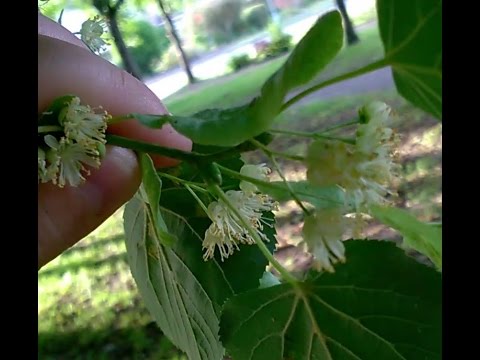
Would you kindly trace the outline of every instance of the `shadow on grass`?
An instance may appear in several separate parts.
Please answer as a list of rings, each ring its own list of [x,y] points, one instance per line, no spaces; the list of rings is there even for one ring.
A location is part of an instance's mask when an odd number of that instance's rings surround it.
[[[135,327],[129,327],[121,329],[109,328],[98,330],[86,329],[63,333],[59,332],[42,332],[38,334],[38,358],[43,360],[50,359],[60,360],[61,359],[80,359],[105,360],[109,359],[122,360],[138,360],[143,359],[174,360],[187,360],[181,354],[162,333],[158,327],[153,321],[146,325]]]
[[[80,254],[86,251],[96,250],[107,246],[111,244],[116,244],[124,241],[124,233],[115,235],[101,239],[97,239],[91,242],[87,243],[83,243],[81,242],[77,245],[71,248],[65,252],[65,255],[71,255]]]
[[[68,271],[74,273],[81,269],[81,268],[96,267],[107,264],[111,264],[112,265],[121,262],[127,262],[127,253],[122,253],[120,254],[112,255],[101,259],[95,260],[88,260],[56,266],[52,268],[47,269],[39,271],[39,277],[44,276],[59,276],[63,274]]]
[[[430,162],[430,165],[434,164],[438,164],[441,165],[442,161],[442,155],[443,155],[441,151],[431,151],[427,153],[413,154],[409,154],[403,157],[402,159],[402,163],[404,166],[409,163],[414,164],[418,161],[425,161],[425,160]]]

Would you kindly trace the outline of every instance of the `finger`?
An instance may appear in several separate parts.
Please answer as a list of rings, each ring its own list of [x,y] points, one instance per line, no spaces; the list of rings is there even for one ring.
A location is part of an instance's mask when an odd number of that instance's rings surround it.
[[[79,47],[47,37],[39,35],[38,87],[39,97],[38,103],[39,111],[43,110],[58,96],[68,94],[74,94],[80,97],[83,102],[93,107],[101,106],[113,115],[120,115],[135,112],[150,114],[163,114],[168,112],[156,96],[140,81],[101,58],[90,53]],[[108,131],[120,135],[157,144],[168,147],[173,147],[187,151],[191,150],[191,141],[175,132],[171,126],[167,125],[160,129],[151,129],[144,126],[135,120],[129,120],[109,127]],[[158,156],[152,156],[156,166],[166,166],[175,165],[177,161]]]
[[[140,183],[140,176],[138,163],[135,154],[130,150],[109,146],[105,157],[99,170],[92,173],[87,182],[79,187],[66,187],[61,189],[51,184],[43,184],[39,185],[38,210],[38,269],[92,231],[107,219],[118,208],[133,196]]]
[[[62,26],[58,23],[39,13],[38,14],[38,34],[46,36],[67,42],[78,46],[88,50],[88,47],[84,43],[68,30]]]
[[[80,187],[59,189],[49,184],[40,184],[39,189],[38,218],[39,224],[38,244],[39,248],[39,267],[52,259],[64,250],[85,236],[107,219],[117,208],[130,199],[139,185],[140,179],[138,165],[135,155],[129,150],[111,147],[99,170],[93,172],[86,184]],[[59,96],[71,93],[78,95],[84,102],[94,106],[103,105],[111,114],[121,114],[133,112],[164,113],[165,109],[158,99],[141,83],[100,58],[81,48],[49,37],[39,36],[39,111],[44,110],[52,100]],[[160,130],[152,130],[144,128],[136,122],[131,121],[127,124],[116,127],[117,133],[143,140],[187,150],[191,148],[191,142],[167,127]],[[155,158],[157,165],[174,164],[163,158]]]

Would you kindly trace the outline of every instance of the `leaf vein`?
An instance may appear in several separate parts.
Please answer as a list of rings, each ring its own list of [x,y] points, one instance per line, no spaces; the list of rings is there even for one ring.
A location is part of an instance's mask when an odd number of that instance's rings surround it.
[[[356,325],[382,342],[394,352],[402,358],[403,358],[390,343],[379,335],[368,328],[361,323],[356,319],[334,307],[322,299],[316,294],[312,294],[312,298],[316,300],[323,305],[328,308],[333,312],[339,315],[339,316]]]

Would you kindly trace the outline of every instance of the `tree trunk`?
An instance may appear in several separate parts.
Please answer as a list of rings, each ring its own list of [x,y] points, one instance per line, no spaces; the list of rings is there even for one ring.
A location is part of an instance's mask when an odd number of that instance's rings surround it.
[[[280,23],[279,14],[277,9],[274,4],[273,0],[265,0],[265,5],[266,3],[267,10],[271,17],[273,22],[274,23],[279,25]]]
[[[158,0],[158,2],[165,25],[165,29],[170,41],[173,45],[176,51],[179,62],[181,66],[187,75],[189,84],[193,84],[196,80],[192,73],[188,59],[182,47],[180,39],[176,31],[173,23],[167,11],[166,10],[162,0]]]
[[[347,42],[348,45],[352,45],[358,42],[359,38],[356,33],[354,29],[353,25],[348,15],[345,4],[344,0],[336,0],[336,3],[339,10],[343,19],[345,27]]]
[[[109,23],[110,30],[114,40],[117,48],[122,59],[123,64],[126,71],[141,81],[140,71],[137,64],[131,55],[123,39],[122,35],[118,26],[117,17],[117,9],[109,6],[107,15]]]

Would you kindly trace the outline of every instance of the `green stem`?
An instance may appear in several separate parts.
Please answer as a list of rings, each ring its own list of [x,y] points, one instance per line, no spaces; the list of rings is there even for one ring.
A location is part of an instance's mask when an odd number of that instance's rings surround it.
[[[363,74],[382,68],[388,65],[387,59],[381,59],[381,60],[371,63],[361,68],[339,76],[332,78],[321,83],[313,86],[310,88],[301,92],[286,102],[281,108],[280,112],[282,112],[306,96],[320,89],[345,80],[356,77]]]
[[[270,154],[286,159],[290,160],[299,161],[305,161],[305,157],[297,155],[280,152],[275,151],[268,148],[263,144],[255,139],[252,139],[248,141],[256,146],[256,148],[267,149]]]
[[[297,161],[305,161],[305,157],[297,155],[289,154],[272,150],[268,148],[265,145],[253,139],[250,142],[256,146],[257,148],[259,147],[262,149],[268,149],[268,152],[272,155],[274,155],[285,159]]]
[[[265,181],[261,180],[251,177],[243,175],[226,167],[217,164],[218,168],[224,173],[240,180],[246,181],[256,185],[258,186],[267,187],[278,190],[284,190],[284,188],[270,183],[270,182]]]
[[[310,211],[307,209],[305,207],[291,187],[290,184],[285,177],[271,150],[269,148],[255,140],[252,139],[251,142],[256,146],[262,150],[272,162],[276,170],[282,179],[282,180],[286,186],[290,194],[294,200],[297,204],[307,216],[310,215]]]
[[[232,157],[234,155],[247,150],[245,145],[249,142],[243,143],[235,147],[229,148],[213,153],[205,154],[194,152],[187,152],[173,148],[169,148],[137,140],[134,140],[116,135],[108,134],[106,136],[107,143],[131,149],[137,151],[165,156],[171,158],[196,164],[196,165],[200,166]]]
[[[108,120],[108,125],[116,124],[117,123],[126,120],[130,120],[135,118],[130,114],[126,114],[128,115],[123,115],[112,117]]]
[[[212,188],[216,194],[238,218],[244,227],[255,241],[257,245],[263,254],[276,270],[281,274],[283,278],[294,286],[297,286],[297,279],[291,274],[275,259],[266,246],[260,237],[255,229],[253,229],[248,220],[238,210],[230,201],[221,188],[217,185],[213,185]]]
[[[55,125],[45,125],[43,126],[38,126],[38,133],[46,133],[50,132],[63,131],[63,128],[59,126]]]
[[[289,154],[280,152],[272,151],[271,150],[272,155],[273,155],[284,158],[285,159],[297,161],[301,161],[302,162],[306,160],[306,158],[302,156],[298,155]]]
[[[188,185],[190,186],[198,191],[204,192],[208,192],[205,188],[201,187],[202,183],[197,183],[182,179],[166,173],[161,172],[157,172],[158,175],[166,178],[182,185]]]
[[[314,133],[304,132],[285,130],[275,129],[271,129],[270,132],[283,135],[288,135],[297,136],[315,139],[321,139],[334,140],[343,142],[354,145],[356,142],[356,139],[335,137],[335,136],[324,135],[320,133]]]
[[[209,215],[208,209],[207,208],[200,198],[198,196],[191,188],[189,185],[184,183],[185,188],[188,190],[198,203],[207,215]]]
[[[283,135],[289,135],[302,137],[313,138],[315,134],[316,133],[303,132],[290,130],[272,129],[269,131],[272,133]]]
[[[218,168],[224,173],[232,177],[242,180],[247,181],[256,185],[264,188],[268,188],[282,192],[285,191],[284,187],[251,177],[243,175],[239,173],[221,165],[217,164]],[[316,198],[331,202],[338,205],[343,205],[343,202],[335,201],[331,199],[326,198],[318,196]],[[299,194],[311,197],[313,195],[308,193],[296,192]]]
[[[200,158],[205,157],[205,155],[192,152],[187,152],[173,148],[169,148],[148,143],[119,136],[115,135],[107,134],[106,137],[107,143],[111,145],[115,145],[134,150],[147,153],[160,155],[175,159],[189,162],[193,163],[197,163]]]
[[[320,133],[319,134],[332,131],[337,129],[360,123],[360,120],[356,119],[347,122],[335,125],[322,130],[322,131],[316,133]]]
[[[250,182],[256,185],[262,186],[269,187],[274,189],[283,190],[283,188],[273,185],[271,183],[251,177],[243,175],[238,172],[232,170],[219,164],[217,164],[218,168],[224,173],[240,180],[242,180]]]

